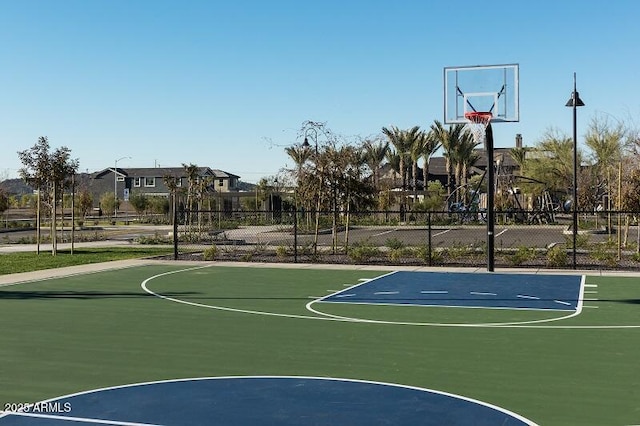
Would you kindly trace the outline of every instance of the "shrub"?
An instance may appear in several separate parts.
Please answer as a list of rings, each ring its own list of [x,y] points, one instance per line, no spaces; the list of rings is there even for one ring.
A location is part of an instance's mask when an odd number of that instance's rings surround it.
[[[388,247],[392,250],[398,250],[404,248],[405,246],[404,242],[396,238],[386,239],[385,245]]]
[[[606,244],[596,244],[590,252],[590,257],[593,259],[610,267],[614,267],[618,264],[617,257],[617,253],[613,250],[609,250]]]
[[[536,256],[535,248],[525,247],[527,246],[522,246],[517,248],[517,250],[511,255],[507,256],[507,260],[514,266],[518,266],[528,261],[534,260]]]
[[[281,245],[276,248],[276,254],[277,258],[281,259],[281,260],[287,257],[289,253],[288,247]]]
[[[204,260],[210,261],[215,260],[218,254],[218,247],[214,245],[212,245],[204,250],[203,252],[203,256]]]
[[[376,247],[365,241],[353,244],[349,249],[348,254],[349,258],[356,263],[362,263],[372,258],[380,255],[380,250]]]
[[[547,264],[552,267],[562,267],[566,266],[567,260],[567,255],[566,251],[561,245],[555,245],[548,249],[547,254]]]

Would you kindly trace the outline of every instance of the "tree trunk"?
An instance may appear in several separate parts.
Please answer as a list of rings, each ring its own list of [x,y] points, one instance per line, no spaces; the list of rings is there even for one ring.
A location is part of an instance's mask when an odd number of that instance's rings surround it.
[[[51,229],[52,256],[56,256],[57,254],[57,195],[57,186],[54,182],[53,189],[52,206]]]

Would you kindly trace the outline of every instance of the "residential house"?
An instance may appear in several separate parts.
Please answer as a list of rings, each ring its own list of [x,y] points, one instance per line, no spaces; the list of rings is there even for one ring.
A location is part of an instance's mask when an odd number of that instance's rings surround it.
[[[119,210],[131,210],[127,202],[130,195],[134,193],[139,193],[149,196],[155,196],[170,197],[170,191],[165,182],[165,177],[175,177],[178,188],[187,188],[189,184],[185,167],[127,168],[116,168],[110,167],[92,174],[89,187],[94,199],[94,207],[99,207],[100,196],[105,193],[116,193],[119,200],[125,200]],[[239,209],[239,176],[220,170],[207,167],[197,167],[197,177],[211,179],[213,189],[218,195],[223,210],[230,211]]]

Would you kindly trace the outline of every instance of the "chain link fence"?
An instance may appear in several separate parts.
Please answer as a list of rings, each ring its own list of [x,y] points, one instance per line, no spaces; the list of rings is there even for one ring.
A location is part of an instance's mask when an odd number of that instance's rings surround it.
[[[236,212],[207,210],[203,211],[185,211],[176,215],[173,234],[175,259],[305,263],[486,267],[490,256],[496,267],[579,269],[640,269],[640,248],[639,212],[604,211],[600,212],[577,212],[578,229],[574,238],[572,213],[542,213],[538,211],[497,211],[494,229],[494,253],[488,253],[486,216],[483,212],[434,212],[372,211],[362,212],[248,211]]]

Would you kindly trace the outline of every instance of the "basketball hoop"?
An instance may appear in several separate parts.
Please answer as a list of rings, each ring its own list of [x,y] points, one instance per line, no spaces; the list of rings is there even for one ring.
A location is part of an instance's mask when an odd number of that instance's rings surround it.
[[[466,127],[471,134],[475,142],[478,144],[484,143],[486,134],[486,129],[491,120],[493,116],[492,112],[481,112],[472,111],[463,113],[465,117],[468,121]]]

